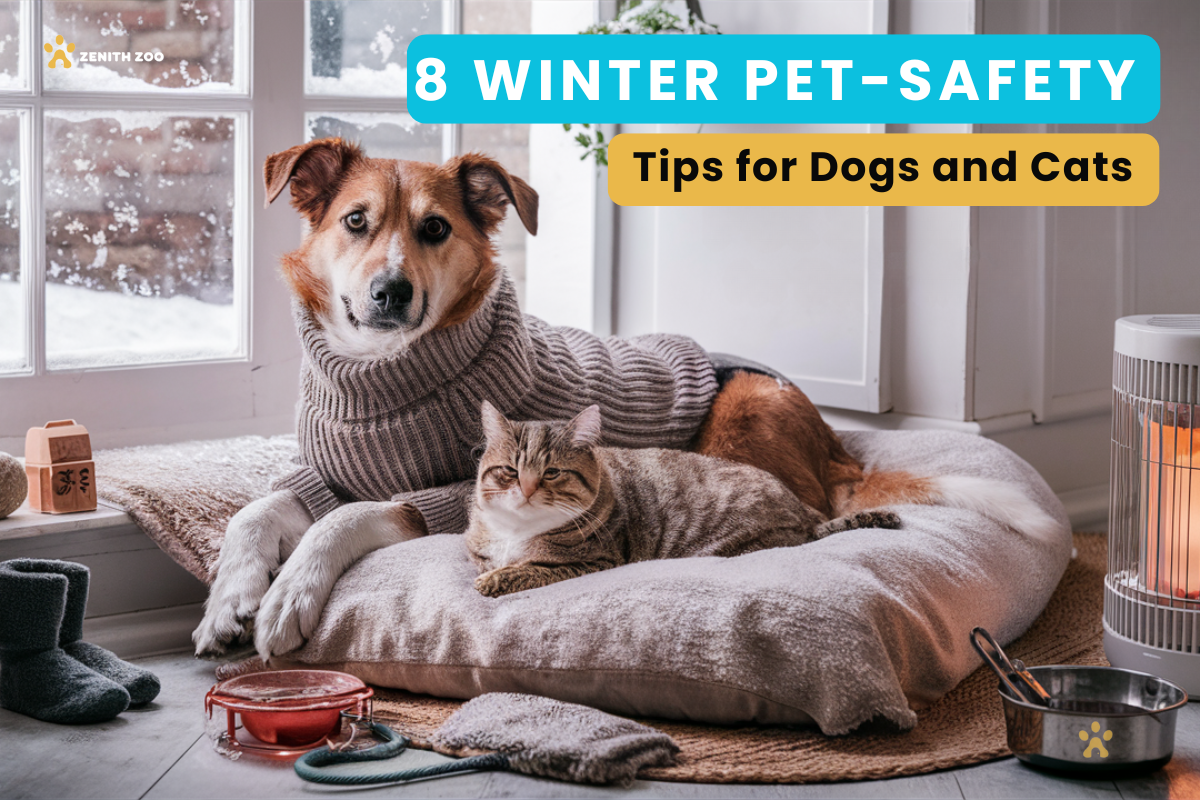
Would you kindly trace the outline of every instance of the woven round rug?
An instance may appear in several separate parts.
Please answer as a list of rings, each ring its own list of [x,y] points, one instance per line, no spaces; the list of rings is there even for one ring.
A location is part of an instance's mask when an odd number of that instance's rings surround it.
[[[640,720],[671,735],[682,749],[676,767],[642,769],[639,779],[708,783],[800,783],[852,781],[899,777],[970,765],[1008,756],[1004,719],[995,676],[983,666],[935,704],[920,713],[917,727],[905,733],[871,731],[830,738],[813,729],[753,726],[728,728],[655,720]],[[1106,665],[1102,644],[1103,579],[1107,564],[1107,543],[1104,534],[1074,534],[1077,553],[1042,615],[1021,638],[1004,649],[1029,665],[1071,664]],[[427,738],[463,702],[432,698],[388,689],[377,689],[374,704],[375,716],[411,738],[415,745],[427,747]]]

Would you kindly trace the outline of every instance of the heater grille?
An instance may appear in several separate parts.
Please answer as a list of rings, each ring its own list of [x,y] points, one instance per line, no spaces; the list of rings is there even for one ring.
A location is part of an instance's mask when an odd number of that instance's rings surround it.
[[[1109,560],[1106,582],[1104,621],[1111,630],[1144,647],[1200,655],[1200,513],[1190,510],[1200,505],[1200,367],[1141,359],[1115,352],[1114,357]]]
[[[1162,604],[1163,598],[1149,598],[1136,587],[1136,575],[1110,575],[1106,577],[1104,620],[1108,627],[1133,641],[1148,647],[1191,654],[1200,654],[1200,612],[1200,605],[1174,599],[1175,604],[1192,606],[1192,608],[1177,608]]]
[[[1126,316],[1115,325],[1110,490],[1109,563],[1105,583],[1105,652],[1114,666],[1150,672],[1182,685],[1187,691],[1200,695],[1200,315]]]
[[[1200,367],[1192,365],[1160,362],[1136,358],[1120,353],[1114,353],[1114,391],[1142,399],[1194,405],[1200,403]]]

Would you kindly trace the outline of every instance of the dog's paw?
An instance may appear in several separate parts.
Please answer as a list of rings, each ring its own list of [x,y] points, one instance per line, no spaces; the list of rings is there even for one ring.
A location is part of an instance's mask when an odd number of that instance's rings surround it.
[[[290,491],[277,491],[245,506],[230,520],[202,621],[192,635],[198,657],[224,661],[239,654],[253,643],[253,623],[261,601],[270,587],[272,573],[278,565],[283,540],[299,539],[313,521],[307,511]]]
[[[231,650],[244,643],[248,637],[249,629],[247,625],[226,614],[207,614],[192,634],[192,640],[195,647],[195,656],[202,659],[222,661],[227,659]]]
[[[342,572],[317,548],[305,549],[303,545],[285,564],[263,599],[255,620],[254,644],[260,657],[265,661],[297,649],[313,634],[333,588]]]
[[[254,645],[262,661],[294,651],[301,647],[316,628],[324,603],[315,599],[306,586],[297,586],[294,582],[278,579],[264,599],[255,622]]]
[[[228,579],[219,578],[212,588],[203,619],[192,635],[196,657],[212,660],[225,660],[244,648],[252,642],[255,615],[262,597],[269,585],[269,575],[263,574],[256,576],[243,570],[238,574],[231,574]]]

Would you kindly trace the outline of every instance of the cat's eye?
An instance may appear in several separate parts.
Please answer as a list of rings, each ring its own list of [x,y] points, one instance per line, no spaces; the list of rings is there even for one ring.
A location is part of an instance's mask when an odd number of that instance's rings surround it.
[[[361,233],[367,229],[367,219],[365,214],[361,211],[356,211],[347,215],[343,221],[346,228],[353,233]]]
[[[549,468],[543,471],[543,477],[547,479],[551,479],[555,478],[559,476],[561,471],[555,468]]]
[[[497,465],[491,467],[484,473],[484,477],[489,479],[500,485],[504,485],[511,484],[518,480],[519,475],[516,469],[506,465]]]

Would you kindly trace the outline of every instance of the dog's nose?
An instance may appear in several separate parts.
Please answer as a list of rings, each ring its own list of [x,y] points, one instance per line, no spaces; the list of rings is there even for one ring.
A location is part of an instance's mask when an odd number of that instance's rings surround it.
[[[371,283],[371,296],[381,316],[402,321],[406,315],[414,294],[413,284],[403,275],[391,275],[380,275],[374,278]]]

